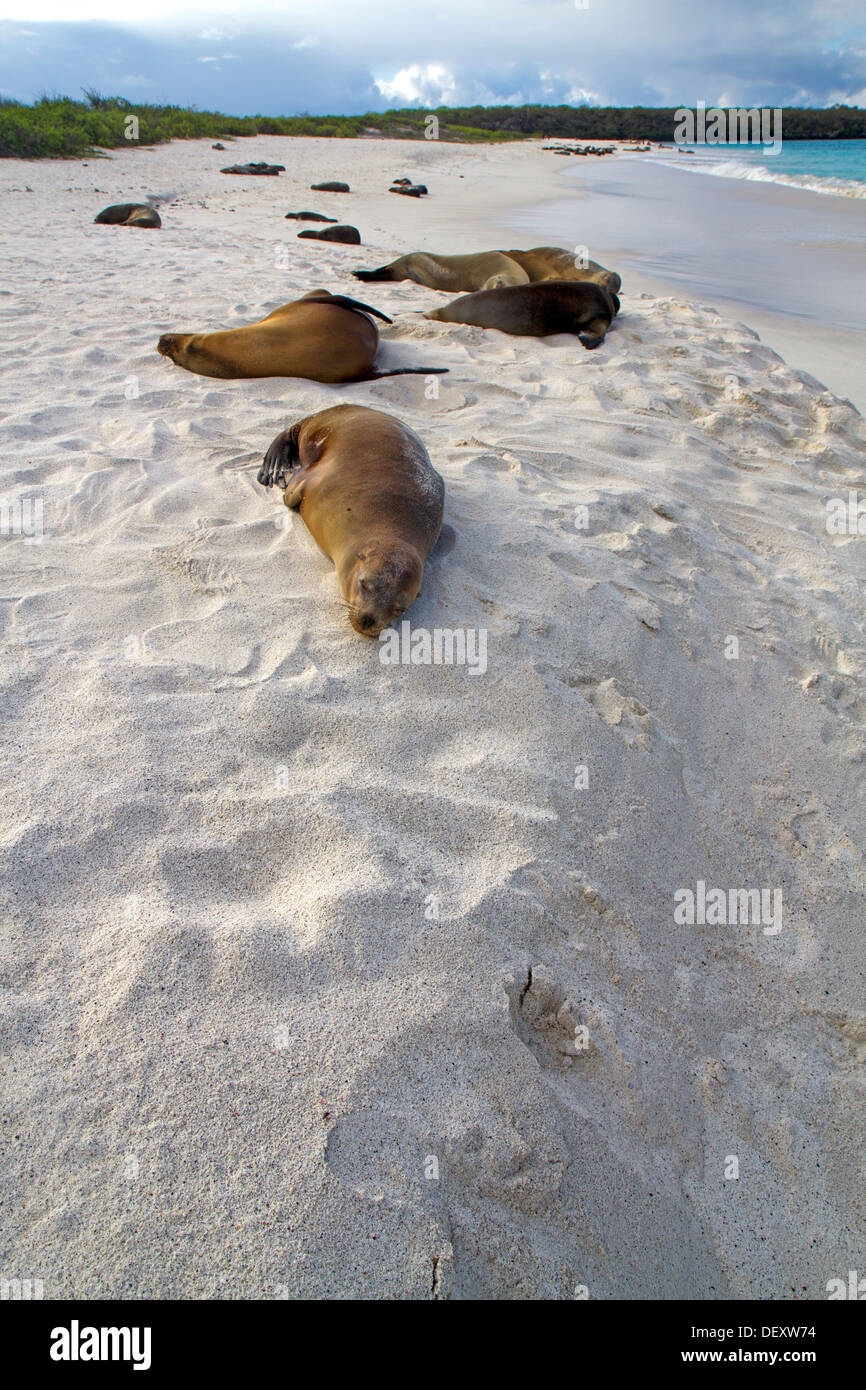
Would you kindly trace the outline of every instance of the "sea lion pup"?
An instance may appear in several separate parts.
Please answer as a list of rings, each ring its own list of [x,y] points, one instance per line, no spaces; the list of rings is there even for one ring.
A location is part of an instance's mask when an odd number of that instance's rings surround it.
[[[473,325],[523,336],[546,336],[559,333],[575,333],[588,350],[600,345],[619,307],[619,299],[594,282],[551,281],[508,287],[469,294],[424,315],[427,319]]]
[[[341,405],[304,418],[277,436],[266,453],[257,481],[263,485],[285,487],[284,504],[298,511],[320,548],[334,561],[353,630],[373,638],[408,609],[420,591],[424,565],[440,534],[443,514],[444,484],[419,437],[399,420],[383,412],[353,405]]]
[[[450,291],[474,291],[552,279],[599,282],[612,293],[617,293],[621,286],[620,276],[591,260],[581,265],[573,253],[563,248],[540,247],[527,251],[502,250],[465,255],[445,256],[422,252],[411,253],[375,270],[353,271],[356,278],[365,281],[409,279],[434,289]]]
[[[235,329],[205,334],[165,334],[158,340],[157,351],[182,367],[199,375],[228,379],[280,376],[305,378],[325,383],[371,380],[400,374],[442,373],[448,368],[398,368],[380,371],[373,367],[379,340],[373,315],[389,324],[393,321],[377,310],[352,299],[318,289],[279,308],[257,323]]]
[[[155,228],[161,227],[161,220],[156,210],[147,204],[123,204],[109,206],[100,212],[94,219],[94,223]]]
[[[505,253],[497,251],[449,256],[421,252],[411,253],[377,269],[352,271],[355,278],[364,281],[393,281],[410,280],[437,290],[453,291],[490,289],[505,286],[529,283],[529,274]]]

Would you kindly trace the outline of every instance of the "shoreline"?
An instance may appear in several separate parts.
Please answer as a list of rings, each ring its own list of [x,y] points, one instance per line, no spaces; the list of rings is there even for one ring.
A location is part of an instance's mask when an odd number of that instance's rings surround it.
[[[866,281],[866,205],[861,200],[838,198],[780,184],[720,178],[654,164],[651,157],[624,161],[619,155],[605,168],[555,171],[556,192],[542,204],[515,206],[500,225],[525,239],[547,227],[562,238],[579,226],[583,239],[597,248],[592,257],[620,268],[626,292],[672,295],[714,307],[732,322],[743,321],[787,361],[866,412],[866,384],[860,364],[866,355],[866,310],[861,310],[853,287]],[[672,199],[677,210],[673,217],[658,212],[659,200]],[[801,286],[801,302],[786,309],[783,304],[791,299],[791,285]],[[740,273],[753,250],[757,252],[754,275]]]

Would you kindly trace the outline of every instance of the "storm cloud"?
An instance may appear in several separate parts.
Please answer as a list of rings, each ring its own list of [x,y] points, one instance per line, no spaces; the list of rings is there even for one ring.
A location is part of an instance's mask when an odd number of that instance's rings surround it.
[[[17,0],[5,12],[23,16],[0,22],[0,94],[27,102],[44,93],[78,96],[83,86],[141,102],[173,103],[236,114],[349,114],[398,106],[546,103],[633,105],[800,105],[863,104],[866,93],[866,32],[860,0],[825,0],[820,4],[795,0],[727,0],[723,7],[697,7],[689,0],[510,0],[415,5],[373,0],[362,6],[348,0],[243,9],[242,16],[193,0],[124,5],[124,24],[105,19],[56,21],[51,5]],[[76,6],[67,0],[62,14],[74,14]],[[101,12],[99,3],[86,6],[88,15]]]

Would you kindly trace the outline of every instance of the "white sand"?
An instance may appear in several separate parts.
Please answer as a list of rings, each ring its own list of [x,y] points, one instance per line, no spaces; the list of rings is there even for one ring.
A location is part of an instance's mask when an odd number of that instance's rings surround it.
[[[606,344],[590,354],[574,339],[526,340],[412,317],[445,297],[411,284],[359,285],[348,274],[414,248],[461,251],[502,244],[489,226],[510,204],[550,195],[555,163],[534,148],[260,139],[213,152],[205,141],[81,162],[3,163],[3,498],[43,501],[44,539],[1,536],[5,715],[2,1210],[1,1277],[41,1277],[46,1297],[569,1297],[583,1284],[591,1297],[825,1297],[826,1281],[863,1266],[864,540],[826,534],[824,500],[863,486],[864,420],[739,327],[687,302],[628,297]],[[332,569],[298,519],[254,480],[263,449],[293,419],[342,400],[391,410],[420,432],[445,480],[454,549],[433,556],[412,625],[488,630],[488,669],[387,666],[348,626]],[[239,325],[316,286],[356,294],[396,317],[379,359],[397,365],[451,365],[432,401],[420,376],[335,388],[294,380],[220,382],[187,375],[154,352],[160,332]],[[784,927],[675,925],[674,894],[701,881],[711,886],[782,889]],[[362,248],[302,242],[281,213],[310,207],[358,225]],[[174,192],[159,232],[91,225],[103,205]],[[280,179],[228,179],[219,166],[259,158],[288,165]],[[427,181],[427,202],[387,194],[391,175]],[[314,195],[309,183],[344,176],[352,195]]]

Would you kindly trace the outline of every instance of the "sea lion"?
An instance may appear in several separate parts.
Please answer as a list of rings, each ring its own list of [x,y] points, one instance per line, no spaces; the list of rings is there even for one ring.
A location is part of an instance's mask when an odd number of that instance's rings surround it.
[[[244,165],[240,164],[226,167],[221,170],[222,174],[239,175],[277,176],[285,170],[285,166],[277,165],[270,165],[264,162],[257,162]]]
[[[619,299],[594,282],[551,281],[508,287],[469,294],[425,314],[426,318],[443,322],[470,324],[523,336],[546,336],[559,333],[575,333],[587,349],[599,347],[619,307]]]
[[[346,183],[338,181],[330,181],[310,186],[312,191],[350,192],[350,186]]]
[[[323,223],[336,223],[337,219],[328,217],[314,212],[304,211],[299,212],[291,212],[285,215],[286,220],[290,219]]]
[[[612,294],[617,294],[621,287],[621,279],[618,274],[591,260],[580,261],[572,251],[555,247],[540,247],[527,251],[509,250],[504,253],[524,269],[533,284],[552,279],[602,284]]]
[[[432,465],[421,439],[399,420],[378,410],[343,404],[302,419],[273,439],[257,478],[263,486],[283,486],[285,505],[298,511],[320,548],[334,561],[353,630],[373,638],[408,609],[419,593],[425,563],[439,536],[443,518],[444,481]]]
[[[319,289],[279,308],[257,323],[235,329],[205,334],[168,334],[160,337],[156,350],[187,370],[205,376],[229,379],[277,376],[298,377],[329,383],[369,380],[401,374],[443,373],[447,368],[403,368],[379,371],[373,366],[378,346],[378,331],[371,315],[390,324],[391,320],[377,310],[352,299]]]
[[[398,186],[394,186],[389,189],[390,192],[406,196],[419,197],[427,195],[428,191],[427,187],[423,184],[415,185],[403,185],[402,183]]]
[[[551,279],[597,282],[603,284],[614,294],[621,288],[620,276],[593,261],[579,265],[574,254],[563,248],[539,247],[526,252],[501,250],[464,255],[446,256],[423,252],[411,253],[375,270],[353,271],[354,276],[362,281],[410,280],[434,289],[449,291],[471,291],[496,288]]]
[[[150,228],[161,228],[161,220],[155,209],[147,204],[124,204],[113,205],[102,210],[94,219],[94,223],[131,226]]]
[[[445,256],[422,252],[411,253],[375,270],[356,270],[352,275],[363,281],[394,281],[407,280],[436,289],[449,291],[476,290],[514,284],[528,283],[529,277],[525,270],[503,252],[494,251],[463,255]]]
[[[357,228],[350,225],[334,225],[325,227],[320,230],[307,229],[298,234],[299,238],[313,239],[350,244],[361,245],[361,239]]]

